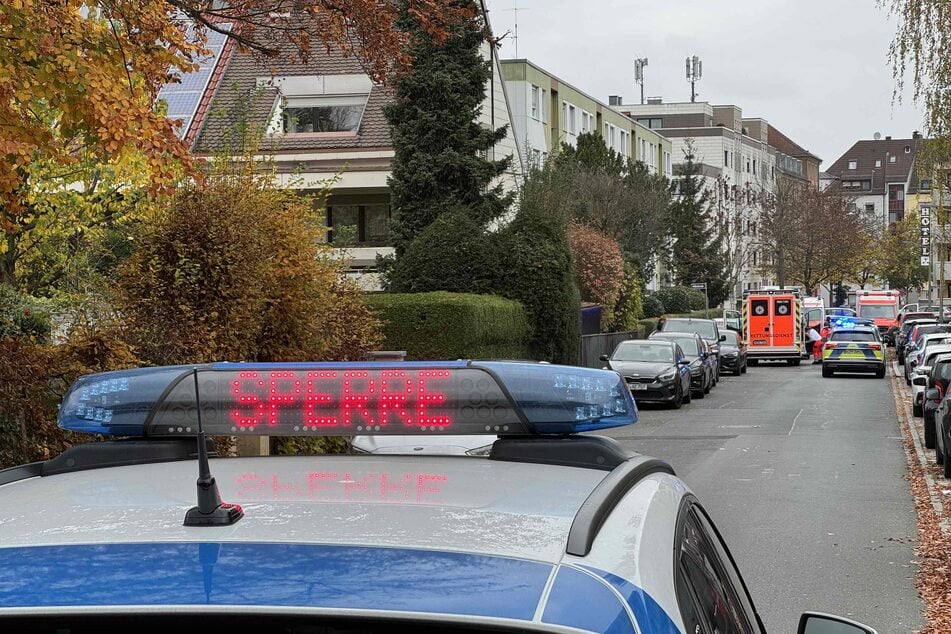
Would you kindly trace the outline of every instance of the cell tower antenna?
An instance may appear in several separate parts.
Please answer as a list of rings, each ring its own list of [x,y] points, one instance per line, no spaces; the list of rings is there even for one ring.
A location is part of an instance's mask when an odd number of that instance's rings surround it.
[[[512,11],[514,14],[514,20],[513,39],[515,47],[515,58],[519,59],[518,46],[518,12],[528,10],[528,8],[518,6],[518,0],[513,0],[513,8],[504,10],[507,11]]]

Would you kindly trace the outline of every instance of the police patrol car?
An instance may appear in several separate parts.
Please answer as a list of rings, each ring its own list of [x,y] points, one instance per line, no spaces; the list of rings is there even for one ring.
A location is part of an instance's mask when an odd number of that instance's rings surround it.
[[[836,371],[853,372],[874,372],[878,378],[884,378],[886,374],[885,345],[873,321],[850,318],[840,318],[832,322],[833,328],[822,349],[822,376],[826,378],[833,376]]]
[[[73,385],[59,408],[62,428],[112,439],[77,446],[48,461],[0,471],[0,631],[98,632],[120,628],[220,631],[224,626],[263,632],[581,632],[640,633],[763,632],[763,626],[733,560],[700,502],[665,462],[625,451],[613,439],[584,433],[637,422],[637,408],[620,375],[610,371],[529,363],[460,361],[415,363],[223,364],[147,368],[83,376]],[[209,436],[370,434],[481,434],[495,441],[488,457],[374,454],[216,459]],[[807,612],[800,623],[800,634],[869,633],[874,630],[838,617]]]

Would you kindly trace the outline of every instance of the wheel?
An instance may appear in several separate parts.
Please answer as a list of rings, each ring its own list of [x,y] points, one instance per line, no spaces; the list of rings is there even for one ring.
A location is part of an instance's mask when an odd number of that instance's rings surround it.
[[[936,447],[936,424],[932,415],[930,424],[927,418],[924,421],[924,441],[925,447],[931,449]]]
[[[680,409],[683,404],[684,397],[682,388],[678,388],[677,394],[676,394],[674,399],[671,403],[671,409]]]
[[[743,368],[738,366],[738,367],[733,373],[734,376],[739,376],[746,370]]]
[[[747,371],[747,363],[744,363],[741,369],[741,373],[744,373],[744,375]]]
[[[947,479],[951,479],[951,460],[943,458],[947,457],[943,457],[941,464],[943,468],[943,476]]]
[[[704,399],[706,394],[709,392],[709,388],[705,389],[701,389],[694,392],[693,397],[697,399]]]
[[[829,378],[833,376],[834,372],[828,367],[823,365],[822,370],[822,377],[825,378]]]
[[[876,373],[876,377],[879,378],[884,378],[886,375],[886,369],[883,365],[883,367],[879,369]]]
[[[706,383],[706,385],[702,391],[704,394],[708,394],[716,383],[714,377],[710,377],[712,378]]]
[[[923,417],[923,412],[922,405],[916,401],[913,404],[913,417]]]
[[[795,366],[800,366],[801,364],[801,359],[795,359],[792,361],[792,365]]]
[[[936,442],[935,451],[935,460],[938,465],[942,465],[944,462],[944,457],[941,449]]]
[[[749,359],[748,361],[748,365],[751,366],[757,366],[758,364],[758,360],[756,359]]]
[[[693,393],[692,390],[688,390],[684,396],[683,400],[683,404],[687,404],[691,403],[693,397]]]

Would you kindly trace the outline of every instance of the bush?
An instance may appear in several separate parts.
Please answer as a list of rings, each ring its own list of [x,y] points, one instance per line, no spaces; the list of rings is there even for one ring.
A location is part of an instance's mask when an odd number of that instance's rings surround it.
[[[644,317],[643,297],[640,278],[636,268],[626,262],[624,266],[625,274],[624,283],[618,298],[615,311],[614,321],[611,325],[611,330],[617,332],[630,331],[635,329],[638,321]]]
[[[440,216],[426,228],[411,242],[403,255],[397,259],[386,275],[387,290],[396,293],[418,293],[436,291],[483,294],[491,293],[495,281],[498,276],[498,258],[491,236],[486,234],[464,209],[457,209]]]
[[[659,297],[655,294],[647,295],[643,300],[643,315],[647,318],[654,318],[662,316],[666,311],[665,306]]]
[[[705,303],[705,297],[703,293],[689,287],[683,286],[675,286],[671,287],[664,287],[655,292],[654,295],[663,304],[665,313],[685,313],[695,310],[703,310]]]
[[[526,309],[532,332],[530,354],[533,359],[572,365],[578,364],[580,355],[580,295],[575,285],[571,253],[564,223],[542,205],[536,206],[524,189],[521,207],[515,219],[499,233],[501,270],[506,273],[499,283],[500,294],[520,302]]]
[[[311,202],[293,191],[276,189],[269,173],[256,174],[253,160],[233,174],[212,174],[204,186],[192,185],[182,188],[168,204],[145,219],[135,253],[119,268],[119,308],[144,359],[157,365],[219,361],[308,361],[358,359],[381,340],[373,315],[362,305],[360,288],[342,276],[346,262],[332,258],[330,248],[322,243],[323,230],[315,218]]]
[[[625,273],[624,262],[620,247],[616,241],[608,235],[578,221],[572,221],[568,226],[568,237],[575,268],[575,279],[582,301],[597,303],[601,306],[601,330],[608,330],[615,321],[614,311],[625,281]]]
[[[52,323],[48,301],[22,294],[7,286],[0,285],[0,340],[10,337],[30,339],[38,343],[45,343],[49,341],[52,330]]]
[[[517,359],[530,359],[528,346],[530,333],[525,309],[517,302],[489,295],[460,294],[444,292],[410,294],[377,293],[368,295],[366,299],[382,320],[386,349],[406,351],[408,360],[438,360],[467,358],[480,359],[502,358]]]

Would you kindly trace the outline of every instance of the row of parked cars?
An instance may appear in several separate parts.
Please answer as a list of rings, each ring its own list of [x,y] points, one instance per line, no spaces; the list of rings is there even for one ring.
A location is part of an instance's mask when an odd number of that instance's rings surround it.
[[[936,313],[922,312],[904,315],[896,337],[896,351],[899,364],[903,366],[904,380],[912,388],[913,416],[923,418],[925,448],[934,449],[937,464],[943,466],[944,477],[951,478],[951,398],[947,398],[951,381],[951,323],[940,323]]]
[[[603,355],[600,359],[606,363],[605,369],[611,369],[623,376],[636,401],[662,403],[676,409],[696,398],[702,399],[716,386],[722,374],[729,373],[739,376],[747,371],[748,364],[746,347],[736,330],[721,330],[715,319],[669,318],[660,320],[657,330],[643,340],[627,340],[620,343],[610,355]]]

